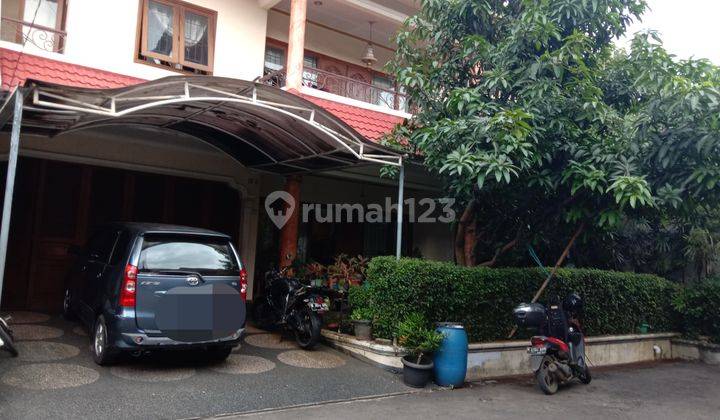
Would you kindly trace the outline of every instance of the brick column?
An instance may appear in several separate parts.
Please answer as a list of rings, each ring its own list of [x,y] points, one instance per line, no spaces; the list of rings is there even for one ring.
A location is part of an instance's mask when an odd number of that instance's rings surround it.
[[[291,0],[290,13],[290,21],[288,39],[288,50],[286,68],[286,86],[288,90],[299,90],[302,85],[302,80],[304,56],[304,45],[306,18],[307,0]]]
[[[297,255],[297,249],[299,228],[301,207],[300,196],[301,183],[302,179],[300,175],[291,175],[286,177],[285,187],[284,190],[291,195],[294,200],[295,204],[293,211],[289,218],[281,230],[280,235],[280,256],[279,267],[285,267],[291,265]]]

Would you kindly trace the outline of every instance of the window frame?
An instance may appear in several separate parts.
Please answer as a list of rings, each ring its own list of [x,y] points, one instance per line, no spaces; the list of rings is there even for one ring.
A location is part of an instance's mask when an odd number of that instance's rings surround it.
[[[217,21],[217,11],[205,8],[178,0],[143,0],[139,4],[139,11],[137,35],[136,61],[142,63],[184,73],[189,73],[184,67],[212,74],[214,69],[214,58]],[[173,47],[171,55],[165,55],[150,51],[147,45],[148,23],[148,17],[150,1],[160,3],[173,9]],[[208,21],[208,65],[186,61],[184,52],[185,44],[185,15],[187,11],[206,17]],[[158,59],[170,63],[170,66],[158,64],[146,61],[142,58]],[[173,65],[183,66],[180,70]]]
[[[58,7],[56,11],[55,24],[51,27],[46,27],[42,25],[30,24],[30,22],[26,22],[24,18],[27,0],[18,0],[17,16],[17,20],[23,28],[26,27],[41,31],[46,30],[45,28],[50,29],[49,36],[58,37],[57,42],[54,42],[52,52],[62,53],[64,49],[65,38],[66,34],[66,23],[67,9],[69,0],[57,0]],[[14,43],[23,45],[24,40],[22,30],[15,35],[15,41]]]

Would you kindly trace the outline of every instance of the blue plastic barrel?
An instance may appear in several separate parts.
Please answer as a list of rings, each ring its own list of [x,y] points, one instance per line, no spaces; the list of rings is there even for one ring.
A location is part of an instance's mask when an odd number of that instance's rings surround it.
[[[467,335],[462,324],[458,323],[446,322],[446,323],[436,323],[436,330],[444,335],[441,346],[433,355],[435,382],[441,386],[451,386],[458,387],[464,384],[467,369],[468,341]]]

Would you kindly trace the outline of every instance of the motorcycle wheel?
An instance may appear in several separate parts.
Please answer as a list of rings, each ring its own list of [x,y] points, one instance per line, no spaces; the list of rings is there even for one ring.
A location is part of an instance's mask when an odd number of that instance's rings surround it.
[[[592,379],[589,367],[585,365],[583,371],[578,377],[581,383],[585,384],[589,384],[590,383]]]
[[[18,357],[18,352],[14,345],[13,340],[8,331],[5,330],[4,327],[0,326],[0,337],[4,343],[2,349],[10,353],[12,357]]]
[[[296,342],[302,349],[309,350],[313,349],[319,341],[321,334],[321,326],[322,324],[320,316],[316,313],[310,310],[304,310],[302,316],[301,321],[298,327],[295,331]]]
[[[559,385],[557,378],[549,372],[549,365],[553,362],[553,358],[545,356],[542,361],[539,369],[535,372],[535,376],[539,387],[545,394],[550,395],[554,394],[557,392]]]

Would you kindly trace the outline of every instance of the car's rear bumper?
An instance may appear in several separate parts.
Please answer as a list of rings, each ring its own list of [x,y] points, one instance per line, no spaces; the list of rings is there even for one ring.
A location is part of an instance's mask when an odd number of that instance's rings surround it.
[[[181,348],[204,347],[223,345],[224,346],[234,346],[238,345],[244,332],[243,327],[230,336],[215,340],[188,342],[177,341],[168,337],[154,336],[150,336],[144,333],[139,332],[131,333],[120,333],[120,337],[116,342],[116,347],[123,349],[139,349],[162,348]]]
[[[135,320],[134,311],[125,308],[120,315],[110,315],[106,318],[109,322],[108,329],[109,335],[109,340],[112,346],[120,350],[127,350],[132,351],[139,350],[162,349],[176,349],[221,346],[235,346],[239,344],[241,340],[245,329],[244,325],[232,334],[228,336],[216,339],[204,341],[178,341],[172,338],[160,335],[156,333],[148,334],[146,331],[138,329]]]

